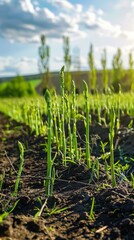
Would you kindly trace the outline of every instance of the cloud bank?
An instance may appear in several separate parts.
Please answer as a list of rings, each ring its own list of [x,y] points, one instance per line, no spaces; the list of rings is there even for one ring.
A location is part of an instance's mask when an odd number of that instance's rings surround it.
[[[55,38],[60,39],[63,35],[67,35],[71,37],[86,37],[89,33],[89,31],[95,31],[99,34],[103,36],[121,37],[125,38],[134,39],[134,32],[126,31],[121,29],[120,25],[114,25],[109,21],[104,18],[104,12],[100,9],[96,9],[90,5],[85,11],[82,4],[73,4],[67,0],[46,0],[49,7],[41,7],[40,1],[22,0],[0,0],[0,37],[7,39],[12,42],[40,42],[40,36],[43,32],[48,38]]]
[[[38,72],[37,59],[33,58],[30,58],[26,57],[14,59],[13,57],[9,56],[7,57],[0,57],[0,75],[3,76],[9,75],[12,76],[19,74],[24,75],[22,74],[26,75],[32,73],[34,73],[33,74]],[[34,64],[34,69],[33,67]]]

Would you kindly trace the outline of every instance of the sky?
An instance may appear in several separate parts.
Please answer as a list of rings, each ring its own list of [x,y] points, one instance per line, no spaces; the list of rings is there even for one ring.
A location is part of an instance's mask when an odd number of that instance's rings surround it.
[[[107,48],[107,57],[108,67],[110,69],[113,55],[117,52],[117,48],[121,47],[124,67],[128,67],[128,53],[134,50],[134,0],[81,0],[0,0],[0,77],[5,76],[25,75],[39,73],[38,62],[39,58],[38,53],[38,49],[40,45],[40,37],[43,33],[46,37],[46,42],[50,49],[50,71],[59,71],[64,64],[63,40],[63,36],[68,36],[70,40],[70,53],[72,57],[72,65],[71,70],[75,69],[75,57],[79,55],[82,70],[88,69],[88,56],[90,44],[92,43],[94,48],[94,56],[96,68],[100,69],[101,65],[100,61],[103,49]]]

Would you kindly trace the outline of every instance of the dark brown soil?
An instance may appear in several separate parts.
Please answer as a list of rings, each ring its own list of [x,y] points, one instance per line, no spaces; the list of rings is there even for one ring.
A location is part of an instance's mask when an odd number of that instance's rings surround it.
[[[1,178],[5,175],[1,192],[0,193],[0,214],[7,211],[19,200],[15,208],[3,221],[0,225],[0,239],[12,240],[25,239],[39,239],[37,240],[52,239],[60,240],[65,239],[70,240],[99,239],[119,239],[123,239],[127,240],[134,239],[134,193],[130,182],[125,180],[125,176],[130,180],[130,173],[134,173],[134,141],[134,129],[127,129],[128,116],[121,121],[121,129],[116,132],[115,141],[115,161],[121,163],[123,167],[127,162],[129,168],[117,174],[116,178],[117,182],[117,186],[113,188],[111,185],[111,180],[106,177],[100,144],[101,141],[108,142],[108,137],[109,129],[96,123],[90,126],[91,142],[91,153],[93,162],[98,157],[100,161],[100,172],[99,179],[97,175],[92,176],[92,171],[87,169],[84,163],[69,164],[64,168],[60,162],[61,157],[57,156],[55,164],[56,172],[56,178],[54,188],[53,196],[47,198],[45,194],[44,182],[46,175],[46,152],[45,150],[46,138],[41,136],[37,137],[30,133],[29,128],[6,117],[0,113],[0,170]],[[13,197],[14,186],[19,164],[19,158],[18,141],[21,141],[25,147],[25,160],[19,188],[19,192],[17,197]],[[77,124],[79,146],[84,147],[85,143],[84,138],[84,125],[80,120]],[[94,213],[93,218],[89,217],[93,196],[95,200]],[[41,208],[44,203],[40,218],[36,217],[37,213]],[[109,146],[108,144],[105,151],[109,152]]]

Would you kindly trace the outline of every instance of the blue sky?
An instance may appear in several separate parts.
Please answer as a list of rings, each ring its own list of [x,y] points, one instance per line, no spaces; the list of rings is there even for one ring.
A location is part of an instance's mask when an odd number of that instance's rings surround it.
[[[130,50],[134,51],[134,0],[82,0],[84,1],[76,0],[0,0],[0,76],[9,76],[19,74],[31,74],[38,73],[38,48],[40,45],[40,35],[45,33],[47,43],[50,47],[50,70],[52,71],[56,70],[59,71],[64,63],[63,60],[63,43],[62,36],[69,36],[70,40],[70,46],[72,59],[74,55],[74,52],[78,51],[80,56],[81,64],[81,69],[88,69],[87,57],[90,44],[93,43],[94,47],[95,62],[96,68],[101,68],[100,60],[103,48],[106,48],[108,57],[108,67],[110,67],[113,55],[114,55],[118,47],[122,48],[124,67],[127,67],[128,61],[128,54]],[[74,69],[74,64],[72,64],[72,69]]]

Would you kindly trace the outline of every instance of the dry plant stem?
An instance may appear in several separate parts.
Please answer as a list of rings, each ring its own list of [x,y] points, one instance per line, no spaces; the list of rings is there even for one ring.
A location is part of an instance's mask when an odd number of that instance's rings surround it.
[[[104,226],[100,228],[96,231],[96,233],[100,233],[108,228],[108,226]]]
[[[41,208],[40,213],[39,211],[39,215],[40,217],[47,203],[48,199],[47,197],[44,203]]]
[[[4,152],[6,157],[10,164],[12,168],[16,174],[17,176],[17,172],[14,167],[10,159],[7,154],[6,149]]]

